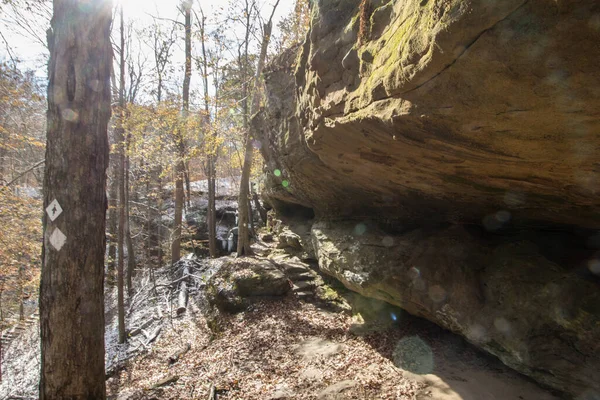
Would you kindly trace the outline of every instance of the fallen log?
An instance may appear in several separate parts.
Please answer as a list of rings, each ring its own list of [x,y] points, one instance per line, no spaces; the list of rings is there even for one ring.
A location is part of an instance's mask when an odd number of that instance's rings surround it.
[[[140,325],[131,329],[129,333],[129,337],[135,336],[141,333],[145,329],[151,325],[155,320],[154,316],[152,318],[144,322]]]
[[[191,344],[187,343],[184,347],[180,349],[176,352],[168,357],[168,362],[169,364],[173,364],[175,363],[184,355],[191,349]]]
[[[147,346],[151,343],[157,338],[161,331],[162,326],[158,326],[151,335],[147,335],[146,336],[145,331],[142,330],[147,338],[147,340],[145,344]]]
[[[178,316],[185,313],[187,307],[188,295],[188,284],[187,279],[189,276],[189,267],[185,264],[182,274],[182,278],[186,278],[180,282],[179,298],[177,312]]]

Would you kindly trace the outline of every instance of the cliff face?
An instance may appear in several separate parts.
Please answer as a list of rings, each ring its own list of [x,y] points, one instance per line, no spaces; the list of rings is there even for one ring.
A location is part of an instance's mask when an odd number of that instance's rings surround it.
[[[600,17],[597,2],[536,0],[472,1],[459,0],[371,2],[364,44],[358,45],[360,18],[358,0],[334,0],[318,3],[308,40],[287,66],[291,71],[272,70],[268,78],[271,94],[266,117],[274,130],[264,132],[282,158],[279,165],[272,152],[267,158],[290,174],[290,190],[272,196],[290,202],[289,193],[299,202],[327,215],[364,213],[367,206],[371,213],[405,219],[468,220],[481,221],[485,216],[505,210],[516,218],[537,219],[600,228],[600,136],[600,46]]]
[[[358,0],[321,0],[314,5],[311,28],[304,45],[281,56],[267,71],[268,104],[253,121],[268,166],[265,196],[281,213],[315,214],[318,219],[344,221],[329,227],[313,226],[313,248],[322,268],[355,290],[400,305],[466,337],[515,368],[548,385],[579,395],[587,389],[599,391],[600,349],[600,301],[598,297],[600,266],[600,4],[596,1],[530,0],[418,0],[366,1],[367,7],[361,11]],[[439,236],[461,241],[470,261],[448,257],[444,239],[431,245]],[[431,273],[415,290],[410,268],[413,258]],[[374,239],[387,241],[376,250],[385,261],[365,257]],[[573,232],[550,238],[531,227]],[[374,271],[364,265],[369,259],[386,267]],[[482,327],[485,335],[472,335],[473,326]],[[345,240],[358,244],[349,255]],[[411,234],[422,227],[432,228],[427,233]],[[411,253],[405,247],[422,249],[420,255]]]

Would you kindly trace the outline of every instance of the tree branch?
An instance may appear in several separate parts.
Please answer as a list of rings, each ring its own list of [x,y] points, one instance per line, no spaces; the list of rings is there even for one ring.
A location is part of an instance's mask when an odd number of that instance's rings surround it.
[[[11,185],[26,174],[36,168],[43,164],[45,161],[46,160],[41,160],[26,170],[20,173],[20,174],[5,185],[7,187]]]

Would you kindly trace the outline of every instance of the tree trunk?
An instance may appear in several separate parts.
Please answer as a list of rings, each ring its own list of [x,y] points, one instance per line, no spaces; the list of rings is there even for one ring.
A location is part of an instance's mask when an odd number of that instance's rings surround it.
[[[117,232],[118,216],[117,212],[118,208],[118,170],[113,161],[113,167],[109,170],[111,170],[112,179],[110,183],[109,197],[108,224],[109,247],[108,252],[108,272],[107,274],[108,282],[114,284],[116,268],[117,242]]]
[[[248,185],[251,167],[252,149],[251,140],[249,130],[249,108],[248,104],[249,90],[249,76],[248,72],[249,60],[248,48],[251,25],[250,24],[250,11],[248,1],[246,0],[246,6],[245,15],[246,21],[245,44],[242,80],[243,78],[243,89],[242,93],[243,99],[243,129],[245,134],[244,155],[244,159],[240,183],[238,203],[238,235],[237,256],[252,255],[248,234],[248,222],[249,212],[247,203],[248,193]]]
[[[183,161],[179,161],[176,166],[175,191],[175,208],[174,217],[175,219],[173,236],[171,250],[171,264],[173,264],[181,258],[181,245],[182,223],[182,216],[184,195],[183,180],[183,176],[185,167]]]
[[[216,202],[215,198],[216,186],[216,179],[215,156],[211,155],[208,158],[208,168],[209,172],[208,177],[208,209],[207,213],[208,223],[209,249],[209,253],[212,258],[216,258],[218,256],[216,242]]]
[[[266,226],[267,220],[267,212],[266,210],[260,203],[258,195],[256,191],[252,190],[252,197],[254,204],[255,208],[259,213],[262,221]]]
[[[162,228],[162,215],[163,201],[162,182],[162,178],[159,176],[162,172],[162,168],[159,168],[157,183],[158,209],[158,220],[156,232],[157,234],[157,246],[158,268],[162,267],[163,263]]]
[[[130,166],[130,158],[127,153],[125,160],[125,172],[124,170],[125,178],[125,238],[128,258],[127,259],[127,284],[128,296],[131,297],[133,293],[133,286],[132,281],[136,263],[135,252],[132,239],[130,225],[130,204],[129,206],[130,188],[129,174]],[[129,152],[130,136],[128,133],[127,142],[127,152]]]
[[[191,206],[191,191],[190,174],[189,161],[185,161],[185,186],[186,190],[187,208],[188,210]]]
[[[183,137],[183,132],[179,132],[177,140],[178,140],[177,146],[179,159],[176,165],[175,172],[175,211],[174,232],[171,261],[173,264],[180,259],[181,238],[182,230],[182,216],[184,197],[184,192],[183,183],[186,170],[185,165],[185,145]],[[185,73],[182,92],[183,110],[183,119],[187,118],[189,110],[189,95],[191,79],[191,11],[192,1],[184,0],[182,4],[185,16]]]
[[[212,258],[216,258],[218,255],[216,241],[216,167],[217,149],[208,149],[207,162],[208,204],[207,214],[209,245],[209,253]],[[216,147],[216,129],[211,129],[211,120],[209,108],[208,71],[208,63],[205,42],[205,17],[201,8],[200,33],[203,60],[201,65],[204,90],[204,101],[206,125],[206,129],[211,131],[211,136],[214,140],[210,143]],[[215,88],[215,97],[217,96],[218,88]]]
[[[107,198],[106,193],[106,173],[109,157],[107,127],[110,116],[112,49],[110,39],[111,3],[100,0],[89,0],[84,7],[76,0],[54,0],[54,12],[48,37],[50,50],[48,96],[46,161],[44,183],[44,210],[56,199],[63,211],[59,216],[53,207],[43,217],[44,233],[40,295],[41,370],[39,399],[105,399],[104,346],[104,308],[103,289]]]
[[[125,331],[124,290],[124,245],[125,223],[125,159],[123,119],[124,115],[124,45],[124,27],[123,8],[121,4],[120,17],[121,24],[120,28],[121,42],[120,60],[121,64],[120,71],[119,108],[119,114],[115,131],[118,148],[119,201],[118,212],[119,217],[118,227],[117,250],[118,255],[117,270],[118,302],[118,319],[119,343],[124,343],[126,339]]]
[[[240,256],[247,255],[245,256],[253,255],[250,246],[249,236],[250,236],[248,227],[250,215],[249,204],[249,193],[248,186],[250,174],[250,168],[252,163],[253,149],[249,133],[246,138],[245,153],[244,162],[242,172],[238,202],[238,240],[237,255]]]
[[[245,154],[240,185],[240,191],[238,201],[239,212],[238,231],[238,242],[237,255],[240,256],[253,254],[250,248],[248,225],[250,220],[249,193],[249,181],[253,155],[252,137],[248,121],[247,112],[244,117],[244,126],[246,133]],[[272,18],[279,1],[277,1],[273,8],[273,12],[269,20],[264,26],[264,35],[261,45],[261,49],[254,81],[254,89],[251,106],[251,115],[257,112],[259,103],[259,86],[260,78],[264,65],[272,28]]]

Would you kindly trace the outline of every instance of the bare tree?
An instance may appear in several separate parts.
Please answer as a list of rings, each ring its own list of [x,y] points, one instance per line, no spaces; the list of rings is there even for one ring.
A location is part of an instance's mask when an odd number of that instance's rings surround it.
[[[207,219],[209,243],[209,255],[214,258],[218,256],[216,242],[216,203],[215,199],[216,195],[216,149],[212,148],[207,148],[208,153],[204,169],[207,177],[208,195]],[[208,56],[206,46],[206,18],[201,7],[200,9],[200,18],[197,17],[199,26],[202,56],[199,61],[200,70],[203,83],[204,97],[204,123],[210,147],[214,147],[216,139],[216,129],[212,129],[211,124],[209,87],[208,80],[209,73],[208,64]],[[218,92],[218,86],[214,89]]]
[[[184,175],[186,170],[185,165],[185,144],[183,136],[183,132],[179,131],[176,140],[176,145],[178,153],[178,159],[176,163],[175,174],[175,213],[174,230],[171,251],[171,260],[173,264],[180,259],[182,226],[182,216],[184,196],[183,185]],[[185,20],[185,72],[183,86],[183,93],[182,97],[183,103],[183,119],[187,118],[189,111],[189,95],[191,79],[191,12],[192,2],[189,0],[184,0],[181,4]]]
[[[249,124],[248,107],[246,103],[244,113],[244,128],[246,136],[244,161],[240,183],[240,191],[238,201],[239,212],[238,229],[238,239],[237,256],[252,255],[249,239],[250,207],[249,177],[252,163],[253,153],[252,136]],[[251,116],[258,111],[259,103],[259,94],[260,80],[264,66],[271,34],[273,16],[280,0],[277,0],[274,6],[268,22],[263,25],[263,36],[261,45],[261,49],[254,77],[254,81],[250,111]],[[247,69],[248,53],[248,41],[250,32],[248,19],[246,34],[245,57]],[[246,82],[244,82],[244,94],[246,99],[250,94]],[[249,9],[248,0],[246,0],[246,8]]]

